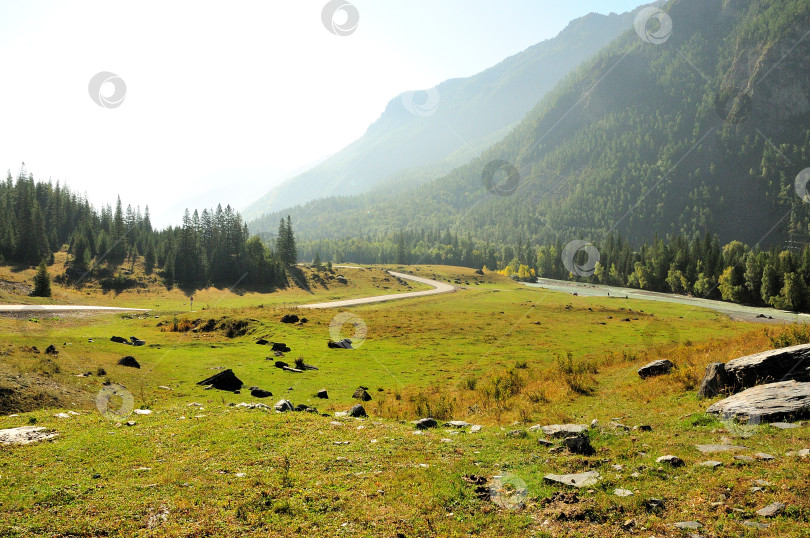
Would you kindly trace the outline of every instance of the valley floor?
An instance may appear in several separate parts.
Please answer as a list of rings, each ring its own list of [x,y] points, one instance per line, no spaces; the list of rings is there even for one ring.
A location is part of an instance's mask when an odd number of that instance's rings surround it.
[[[334,310],[301,309],[273,303],[272,296],[210,297],[205,310],[189,313],[172,301],[146,312],[0,317],[0,429],[32,425],[59,433],[54,440],[0,450],[0,534],[11,536],[97,535],[226,536],[434,536],[438,535],[523,536],[683,536],[674,523],[697,520],[706,536],[803,536],[810,532],[806,459],[796,452],[810,447],[810,428],[805,424],[789,430],[724,422],[703,412],[713,402],[696,399],[695,390],[706,364],[771,348],[771,338],[792,328],[745,323],[711,310],[673,303],[567,294],[523,286],[496,274],[477,275],[470,270],[432,266],[395,269],[453,285],[457,292]],[[599,421],[589,432],[594,455],[575,455],[540,443],[535,424],[589,424]],[[546,474],[598,471],[601,481],[580,490],[544,481]],[[245,383],[239,394],[196,385],[226,368]],[[678,367],[670,376],[641,380],[635,369],[660,357],[670,358]],[[747,447],[743,452],[703,455],[694,445],[726,442]],[[282,398],[318,411],[277,413],[271,407]],[[777,517],[758,516],[755,512],[775,501],[787,506]],[[286,371],[275,366],[278,360],[295,367],[296,358],[318,370]],[[440,427],[420,431],[410,421],[435,416]],[[283,343],[292,350],[279,357],[257,340]],[[340,338],[353,338],[353,349],[329,349],[326,343]],[[112,335],[144,339],[141,348],[112,342]],[[684,467],[672,467],[655,461],[670,453],[685,461]],[[361,402],[369,416],[355,419],[341,414]],[[441,425],[453,419],[483,426],[479,431]],[[379,281],[366,278],[356,292],[371,296]],[[737,460],[735,456],[770,453],[774,460]],[[138,369],[117,364],[127,354],[138,360]],[[268,399],[251,396],[252,385],[273,393]],[[281,323],[286,313],[308,318],[305,322]],[[360,402],[351,396],[363,386],[371,400]],[[716,469],[698,465],[709,459],[721,461]],[[663,500],[661,508],[649,508],[652,497]],[[631,429],[649,424],[651,432]],[[324,388],[329,399],[315,397]]]

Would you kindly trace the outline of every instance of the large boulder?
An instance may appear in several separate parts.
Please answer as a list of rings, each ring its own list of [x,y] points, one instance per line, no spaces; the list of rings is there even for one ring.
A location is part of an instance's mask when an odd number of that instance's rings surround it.
[[[243,382],[235,375],[231,369],[227,369],[216,374],[197,383],[199,385],[210,385],[219,390],[231,391],[232,392],[241,389]]]
[[[775,422],[783,420],[796,420],[810,417],[810,382],[799,382],[791,380],[756,386],[733,395],[712,405],[707,409],[707,413],[717,414],[726,419],[735,418],[741,421]]]
[[[725,363],[718,362],[709,364],[706,368],[704,378],[698,390],[698,396],[704,398],[711,398],[723,391],[728,385],[728,375],[725,368]]]
[[[735,393],[762,384],[791,380],[805,382],[810,380],[810,343],[794,346],[767,351],[734,359],[725,364],[723,368],[715,365],[710,365],[703,380],[699,394],[707,397],[711,397],[721,392]]]
[[[650,377],[665,375],[670,373],[674,365],[669,359],[662,359],[651,362],[640,368],[637,372],[640,377],[644,379]]]

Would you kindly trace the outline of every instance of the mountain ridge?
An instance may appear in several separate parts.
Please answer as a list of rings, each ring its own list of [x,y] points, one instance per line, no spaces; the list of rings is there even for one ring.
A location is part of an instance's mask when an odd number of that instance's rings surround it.
[[[417,173],[407,182],[415,184],[443,175],[463,161],[457,158],[444,161],[461,150],[464,160],[468,160],[487,148],[493,142],[492,135],[515,124],[567,73],[632,24],[632,12],[604,15],[592,13],[573,21],[555,37],[533,45],[470,77],[449,79],[426,91],[401,93],[390,100],[378,119],[370,125],[362,136],[320,164],[283,182],[245,209],[246,219],[256,218],[272,209],[277,210],[331,195],[348,195],[366,192],[393,175],[407,177],[407,171],[427,167],[433,172],[426,178]]]

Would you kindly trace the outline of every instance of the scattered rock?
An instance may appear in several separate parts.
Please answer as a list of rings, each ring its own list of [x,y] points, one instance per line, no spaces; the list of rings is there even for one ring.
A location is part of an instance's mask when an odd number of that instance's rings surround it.
[[[284,368],[289,367],[288,363],[287,363],[283,361],[275,361],[274,366],[277,368],[283,369]]]
[[[753,457],[745,455],[738,455],[734,456],[734,460],[740,461],[746,463],[752,463],[756,460]]]
[[[554,438],[564,438],[567,436],[580,434],[588,430],[588,426],[584,424],[565,424],[561,425],[535,426],[529,428],[529,431],[537,431],[539,428],[546,436]]]
[[[45,353],[46,354],[54,355],[58,355],[58,351],[52,343],[51,345],[50,345],[46,348]]]
[[[706,445],[694,445],[701,453],[706,454],[722,452],[726,452],[741,451],[748,450],[747,447],[731,445],[721,444],[710,444]]]
[[[718,414],[726,419],[733,418],[744,421],[754,418],[766,422],[785,420],[794,420],[810,416],[810,382],[783,381],[752,387],[733,395],[712,405],[707,409],[707,413]]]
[[[779,429],[783,430],[799,428],[799,425],[794,423],[778,422],[774,422],[769,424],[771,425],[769,426]]]
[[[264,398],[273,396],[272,392],[265,390],[257,388],[251,390],[251,396],[258,398]]]
[[[346,338],[338,342],[330,340],[327,344],[329,349],[353,349],[351,339]]]
[[[709,460],[703,462],[699,464],[701,466],[713,468],[719,467],[723,465],[723,463],[719,461],[713,460]]]
[[[632,429],[637,430],[643,432],[652,432],[652,427],[649,425],[638,425]]]
[[[545,481],[553,482],[576,487],[578,488],[594,486],[598,483],[601,478],[597,471],[588,471],[583,473],[559,475],[555,474],[548,474],[544,476]]]
[[[450,421],[444,424],[445,427],[462,428],[473,426],[469,423],[464,421],[453,420],[455,421]]]
[[[361,404],[357,404],[351,408],[348,412],[348,416],[356,418],[364,417],[368,416],[364,408]]]
[[[632,496],[633,492],[629,490],[625,489],[618,488],[613,491],[614,495],[621,497],[625,497]]]
[[[593,419],[590,425],[591,428],[593,429],[598,428],[599,424],[599,422],[597,419]]]
[[[507,432],[507,437],[514,438],[524,438],[528,437],[527,431],[523,430],[512,430]]]
[[[784,504],[777,502],[775,502],[761,509],[756,511],[756,514],[763,517],[773,517],[777,515],[782,512],[785,508]]]
[[[270,342],[269,341],[263,338],[259,338],[261,339],[257,340],[256,344],[261,345],[266,345]]]
[[[614,431],[619,430],[623,432],[627,432],[630,431],[630,427],[615,421],[610,421],[609,425]]]
[[[281,399],[274,405],[274,409],[278,412],[287,412],[295,410],[294,409],[293,405],[289,400]]]
[[[118,361],[118,365],[140,369],[140,365],[134,357],[130,356],[125,356]]]
[[[352,398],[360,400],[366,402],[371,400],[372,398],[364,387],[360,387],[353,393]]]
[[[238,408],[257,409],[270,409],[270,407],[265,404],[261,403],[250,403],[243,402],[239,403],[234,406]]]
[[[321,389],[316,393],[316,397],[322,399],[327,399],[329,398],[328,393],[326,389]]]
[[[59,435],[56,431],[48,430],[44,427],[27,426],[5,429],[0,430],[0,445],[27,445],[55,438]]]
[[[130,341],[133,346],[139,347],[145,345],[146,342],[143,340],[133,336],[130,336]]]
[[[553,442],[550,441],[546,439],[540,438],[538,438],[538,444],[543,446],[550,447],[554,446]]]
[[[768,524],[752,521],[745,521],[744,520],[743,525],[753,529],[762,530],[766,529],[770,526]]]
[[[678,529],[685,530],[700,530],[703,526],[702,524],[696,521],[687,521],[685,522],[677,522],[672,525]]]
[[[111,336],[110,341],[117,343],[121,343],[130,345],[130,341],[129,343],[125,338],[117,336]]]
[[[766,453],[759,452],[754,454],[754,458],[764,461],[771,461],[775,459],[773,455]]]
[[[673,467],[681,467],[685,465],[685,462],[680,458],[676,456],[672,455],[666,455],[660,457],[656,459],[656,463],[664,463],[669,465]]]
[[[299,322],[299,318],[297,315],[293,314],[287,314],[282,317],[280,321],[284,323],[290,324]]]
[[[280,352],[284,353],[292,351],[291,350],[285,343],[279,342],[273,342],[271,350],[275,352]]]
[[[482,430],[482,426],[480,425],[473,425],[472,427],[471,425],[470,432],[472,433],[476,433]]]
[[[663,359],[661,360],[657,360],[649,363],[638,370],[638,375],[643,379],[651,377],[669,374],[674,366],[674,365],[669,359]]]
[[[438,426],[437,420],[427,417],[429,418],[423,418],[416,421],[414,423],[417,429],[422,430],[430,428],[434,428]]]
[[[583,432],[583,433],[573,436],[566,437],[563,442],[566,447],[571,453],[583,455],[592,455],[594,451],[589,439],[587,432]]]
[[[663,510],[665,506],[663,499],[654,498],[650,498],[645,501],[644,506],[645,504],[645,509],[649,512],[655,512]]]
[[[204,380],[197,383],[197,385],[209,385],[219,390],[223,390],[232,392],[238,390],[242,387],[243,383],[233,372],[231,369],[226,369]]]
[[[146,409],[135,409],[133,412],[138,415],[148,415],[152,414],[152,410]]]

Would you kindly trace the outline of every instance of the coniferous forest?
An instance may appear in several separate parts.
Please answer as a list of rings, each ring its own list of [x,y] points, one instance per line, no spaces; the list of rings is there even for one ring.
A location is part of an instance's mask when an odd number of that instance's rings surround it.
[[[175,285],[185,288],[196,288],[212,285],[229,287],[235,285],[275,288],[287,286],[284,260],[294,259],[295,242],[289,218],[283,227],[286,240],[283,253],[267,246],[257,237],[250,237],[241,215],[229,206],[184,213],[181,226],[157,230],[152,227],[148,206],[142,213],[140,208],[124,207],[119,197],[113,210],[109,204],[97,210],[82,196],[61,185],[37,181],[23,167],[15,180],[9,172],[5,181],[0,184],[0,262],[25,266],[37,265],[43,260],[53,264],[53,252],[67,250],[69,263],[65,276],[66,282],[76,284],[88,278],[108,276],[121,267],[132,266],[142,257],[146,274],[158,273],[169,287]],[[119,274],[109,283],[113,287],[127,286]]]

